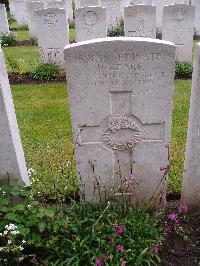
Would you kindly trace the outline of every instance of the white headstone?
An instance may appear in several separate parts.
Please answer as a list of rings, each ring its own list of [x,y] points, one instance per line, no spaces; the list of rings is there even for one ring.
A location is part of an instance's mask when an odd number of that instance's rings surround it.
[[[162,40],[167,40],[173,42],[177,46],[176,51],[176,60],[180,62],[187,62],[191,63],[192,61],[193,33],[194,35],[194,22],[195,10],[194,6],[188,5],[171,5],[169,6],[165,6],[164,8],[163,23]]]
[[[30,39],[32,39],[36,40],[37,38],[36,22],[35,15],[35,11],[39,10],[44,8],[44,4],[43,2],[35,1],[29,1],[31,2],[27,2],[27,6],[28,20],[29,35]]]
[[[97,189],[95,177],[109,191],[113,186],[118,187],[124,179],[132,175],[137,176],[138,187],[136,191],[132,192],[140,203],[148,202],[154,194],[150,207],[156,209],[165,203],[165,194],[161,197],[165,190],[166,181],[162,179],[160,168],[168,164],[168,153],[165,146],[170,140],[173,89],[174,85],[175,51],[174,44],[158,40],[141,38],[116,37],[112,38],[98,39],[66,46],[65,51],[65,60],[73,128],[74,140],[76,147],[76,156],[78,173],[82,180],[82,189],[84,186],[85,200],[99,202],[99,190],[102,191],[102,186]]]
[[[39,49],[41,58],[43,62],[51,62],[56,64],[62,67],[64,64],[64,56],[63,52],[64,50],[64,46],[69,43],[69,32],[68,23],[65,10],[63,9],[52,9],[47,9],[39,10],[35,12],[36,16],[36,23],[38,42]]]
[[[75,4],[75,9],[80,8],[80,0],[74,0]]]
[[[26,0],[15,0],[14,4],[15,8],[15,18],[16,20],[18,25],[24,25],[28,24],[28,18],[26,4]]]
[[[124,12],[125,12],[124,21],[124,26],[125,36],[132,37],[141,37],[152,38],[156,38],[156,8],[155,6],[147,5],[132,5],[134,6],[125,7]]]
[[[106,20],[107,28],[110,28],[115,27],[120,24],[121,18],[121,0],[101,0],[101,6],[106,8]]]
[[[68,13],[68,17],[69,21],[72,21],[73,19],[73,11],[72,4],[72,0],[66,0],[66,8]]]
[[[9,5],[10,13],[15,19],[15,7],[14,0],[9,0]]]
[[[121,14],[121,17],[124,18],[124,7],[131,5],[130,4],[130,0],[121,0],[121,6],[120,10]]]
[[[133,0],[133,4],[136,5],[142,4],[147,5],[152,5],[152,0]]]
[[[155,0],[156,10],[156,19],[157,23],[156,21],[158,32],[159,33],[163,32],[162,31],[163,15],[163,9],[165,5],[169,5],[174,4],[174,0]]]
[[[52,0],[47,2],[46,3],[46,8],[61,8],[66,10],[66,5],[67,7],[66,2],[66,0]]]
[[[192,5],[196,6],[195,7],[195,21],[194,25],[195,29],[195,33],[196,35],[200,35],[200,1],[198,0],[192,0]]]
[[[75,20],[76,35],[76,39],[78,42],[92,39],[100,38],[104,38],[107,36],[106,21],[106,9],[101,7],[84,7],[86,8],[82,8],[76,9],[75,14],[76,19]]]
[[[190,211],[195,211],[200,212],[200,152],[200,73],[200,43],[195,45],[195,53],[193,74],[192,85],[191,99],[190,106],[189,121],[187,139],[185,165],[183,184],[182,195],[182,200],[188,207]]]
[[[4,4],[0,4],[0,35],[8,34],[10,32],[9,29],[8,21],[7,16],[6,9]]]
[[[190,0],[175,0],[175,3],[173,4],[188,4],[189,5],[190,4]]]
[[[29,182],[24,155],[19,133],[14,107],[11,94],[9,82],[5,65],[3,53],[0,47],[0,180],[5,179],[8,175],[12,178],[17,178],[23,180],[28,186]]]
[[[101,5],[99,0],[80,0],[80,7],[84,7],[95,6],[100,6]]]

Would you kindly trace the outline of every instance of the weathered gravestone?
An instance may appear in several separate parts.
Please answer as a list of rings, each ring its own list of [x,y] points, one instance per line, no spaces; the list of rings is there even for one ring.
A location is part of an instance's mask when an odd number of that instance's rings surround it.
[[[29,35],[30,39],[36,40],[37,38],[36,22],[35,13],[36,11],[44,8],[44,4],[43,2],[35,1],[29,1],[31,2],[27,2],[27,6],[28,20]]]
[[[56,0],[50,0],[52,1],[47,1],[46,4],[46,8],[61,8],[66,10],[66,5],[67,7],[66,3],[66,0],[58,0],[54,1]]]
[[[0,182],[5,179],[6,179],[9,174],[9,178],[17,178],[23,180],[28,186],[29,182],[25,161],[21,142],[15,113],[12,98],[11,92],[6,69],[2,50],[0,49]]]
[[[5,5],[4,4],[0,4],[0,35],[8,34],[9,32],[9,28],[7,16],[6,11]]]
[[[78,42],[87,40],[99,38],[103,38],[107,36],[106,21],[106,9],[101,7],[86,7],[84,8],[76,9],[75,14],[76,20],[75,18],[76,32],[76,39]]]
[[[28,24],[28,18],[26,5],[26,1],[24,0],[15,0],[14,3],[15,14],[15,18],[17,22],[18,25],[24,25]]]
[[[64,63],[64,56],[63,52],[64,50],[64,46],[69,43],[69,34],[68,23],[65,10],[63,9],[51,9],[47,9],[39,10],[35,12],[36,16],[36,23],[38,42],[40,56],[43,62],[51,62],[63,67]]]
[[[195,23],[194,21],[195,33],[196,35],[200,35],[200,1],[198,0],[192,0],[192,5],[196,6],[195,7]]]
[[[81,0],[80,3],[80,7],[84,7],[95,6],[100,6],[101,4],[99,0]]]
[[[15,5],[14,0],[9,0],[9,5],[10,13],[15,19]]]
[[[121,17],[124,18],[124,7],[131,5],[130,4],[130,0],[121,0],[121,5],[120,9]]]
[[[162,39],[170,41],[176,44],[176,60],[180,62],[187,62],[191,63],[192,61],[193,33],[194,35],[194,22],[195,10],[194,6],[188,5],[171,5],[169,6],[165,6],[164,9],[163,22],[163,26]]]
[[[174,4],[174,0],[155,0],[156,10],[156,22],[159,35],[162,31],[163,17],[163,10],[165,5],[169,5]]]
[[[72,0],[66,0],[66,8],[68,15],[67,16],[69,21],[72,21],[73,19],[73,11],[72,4]]]
[[[124,26],[125,36],[134,37],[139,37],[156,38],[156,8],[155,6],[147,5],[135,5],[133,6],[125,7],[124,10],[125,14],[124,19]]]
[[[119,25],[121,20],[121,0],[101,0],[101,6],[105,8],[106,8],[106,22],[107,28],[110,28],[115,27]]]
[[[133,3],[134,5],[138,5],[142,4],[147,5],[152,5],[152,0],[134,0]]]
[[[200,43],[195,45],[194,71],[193,72],[192,87],[190,107],[189,120],[188,132],[187,137],[186,151],[185,166],[183,183],[182,196],[182,200],[188,207],[190,211],[196,211],[200,212],[200,110],[200,51]]]
[[[77,167],[82,186],[84,189],[86,201],[92,201],[99,202],[99,190],[96,186],[96,179],[100,180],[107,191],[114,187],[120,186],[122,179],[127,178],[133,175],[137,177],[138,186],[136,192],[136,198],[139,203],[146,202],[154,195],[150,208],[157,209],[165,203],[165,188],[166,182],[162,177],[163,173],[159,170],[168,164],[168,153],[165,146],[170,140],[173,89],[174,85],[175,51],[174,44],[158,40],[139,38],[118,37],[112,38],[98,39],[66,46],[65,53],[66,74],[69,87],[69,95],[77,162]]]
[[[189,5],[191,0],[175,0],[174,4],[188,4]]]

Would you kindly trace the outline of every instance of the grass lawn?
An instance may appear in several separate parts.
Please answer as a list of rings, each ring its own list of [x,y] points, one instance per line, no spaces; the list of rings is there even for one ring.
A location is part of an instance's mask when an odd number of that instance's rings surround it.
[[[187,133],[188,119],[190,99],[191,80],[176,80],[175,83],[174,105],[173,110],[173,125],[172,130],[171,153],[171,167],[169,183],[169,189],[174,192],[181,192],[182,173],[183,175],[184,156],[186,139]]]
[[[23,41],[31,39],[29,37],[29,31],[27,30],[14,30],[14,32],[16,36],[16,40],[19,41]],[[69,34],[70,42],[74,42],[76,38],[76,33],[74,28],[70,28],[69,30]]]
[[[38,64],[39,60],[39,56],[38,47],[36,46],[22,46],[20,47],[9,47],[3,48],[4,53],[6,60],[6,62],[8,73],[18,72],[17,73],[33,72],[35,66]]]
[[[25,85],[12,85],[12,91],[19,125],[27,162],[29,168],[34,168],[38,174],[36,176],[39,181],[36,180],[33,185],[37,189],[41,191],[45,191],[50,194],[51,186],[57,185],[59,190],[71,191],[71,185],[74,180],[69,179],[71,168],[66,171],[68,160],[71,161],[73,149],[69,108],[67,102],[67,92],[66,85],[61,83],[55,84]],[[173,192],[180,192],[181,188],[185,146],[186,138],[189,102],[191,81],[177,80],[175,83],[174,110],[173,115],[173,123],[171,149],[171,169],[169,183],[169,190]]]
[[[18,85],[12,86],[12,91],[20,130],[25,152],[26,160],[29,168],[33,168],[37,173],[34,179],[33,188],[49,195],[51,194],[51,190],[55,185],[59,191],[71,192],[75,184],[71,184],[74,180],[68,178],[72,171],[71,167],[66,168],[71,160],[73,150],[72,141],[70,117],[69,109],[67,103],[67,91],[65,83],[61,84],[52,84],[30,85]]]

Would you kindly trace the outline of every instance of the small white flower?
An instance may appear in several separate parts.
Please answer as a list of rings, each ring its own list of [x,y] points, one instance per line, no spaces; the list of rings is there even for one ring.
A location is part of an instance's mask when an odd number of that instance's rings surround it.
[[[12,242],[11,240],[8,240],[8,243],[9,245],[13,243]]]
[[[3,233],[3,235],[7,235],[8,231],[6,229]]]
[[[2,232],[1,234],[0,232],[0,236],[3,236]]]
[[[21,246],[19,246],[19,250],[21,251],[25,249]]]
[[[22,243],[25,244],[27,242],[24,240],[22,240]]]
[[[4,195],[7,193],[4,191],[1,193]]]
[[[19,231],[11,231],[12,236],[13,235],[16,235],[20,233]]]
[[[28,176],[30,177],[34,175],[36,175],[36,171],[32,168],[29,168],[28,171]]]

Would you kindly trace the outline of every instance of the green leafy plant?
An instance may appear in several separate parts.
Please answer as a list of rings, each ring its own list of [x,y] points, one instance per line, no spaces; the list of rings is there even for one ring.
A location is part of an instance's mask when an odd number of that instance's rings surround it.
[[[12,34],[6,34],[8,35],[4,35],[0,37],[0,40],[1,46],[12,46],[16,44],[16,39],[14,35]]]
[[[58,76],[59,72],[59,67],[52,63],[39,63],[41,64],[37,65],[33,74],[33,76],[34,78],[43,82],[45,82],[53,79]]]
[[[71,28],[75,29],[75,21],[73,20],[69,22],[69,28]]]
[[[181,63],[177,62],[176,65],[176,78],[185,79],[190,79],[192,78],[192,74],[193,70],[192,64],[188,63]]]
[[[117,27],[108,29],[108,36],[111,37],[124,36],[124,22],[125,21],[121,20],[119,25]]]
[[[69,204],[59,200],[53,204],[48,203],[44,201],[41,202],[35,197],[30,189],[18,186],[4,185],[0,191],[0,265],[16,265],[19,261],[28,265],[32,260],[39,265],[43,265],[43,263],[50,265],[109,265],[113,266],[118,265],[154,265],[159,262],[159,258],[154,249],[162,239],[161,235],[162,229],[159,225],[160,219],[160,214],[150,215],[142,209],[138,210],[128,207],[125,209],[118,204],[112,202],[108,202],[103,205],[97,205],[73,201]],[[15,205],[13,199],[17,197],[24,200],[20,203]]]

